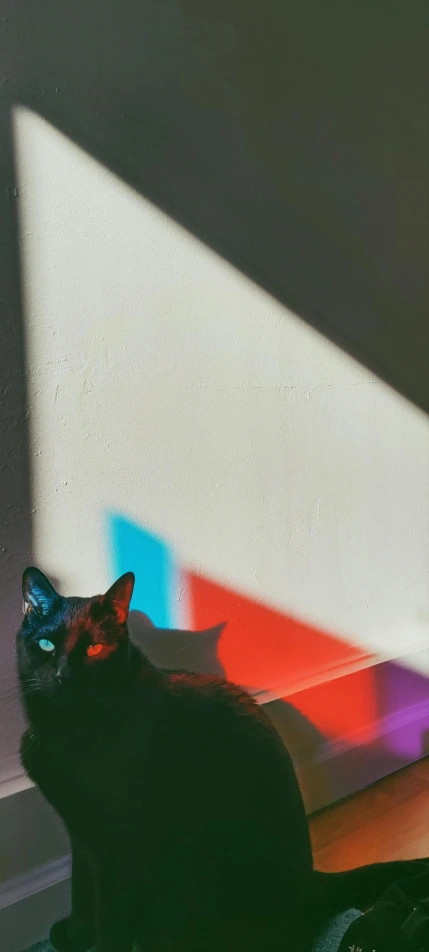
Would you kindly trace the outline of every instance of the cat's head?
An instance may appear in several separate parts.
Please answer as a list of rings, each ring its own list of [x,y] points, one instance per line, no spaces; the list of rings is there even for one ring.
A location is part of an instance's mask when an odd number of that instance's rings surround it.
[[[106,594],[87,598],[67,598],[59,595],[42,572],[35,568],[28,568],[24,573],[22,586],[24,619],[17,637],[18,670],[24,701],[27,707],[48,702],[55,708],[86,706],[91,697],[101,698],[105,688],[113,687],[121,681],[127,667],[128,651],[128,637],[127,620],[134,584],[134,573],[125,574],[113,584]]]

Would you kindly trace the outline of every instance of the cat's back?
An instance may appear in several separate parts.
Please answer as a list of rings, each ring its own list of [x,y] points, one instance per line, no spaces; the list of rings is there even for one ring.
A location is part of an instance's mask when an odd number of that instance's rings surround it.
[[[185,728],[197,737],[201,732],[207,737],[218,738],[228,732],[232,742],[238,735],[242,739],[247,736],[250,742],[263,742],[281,758],[285,749],[278,733],[262,708],[244,689],[222,678],[212,675],[191,673],[184,671],[166,672],[166,686],[165,691],[168,711],[175,714],[175,721],[179,729]]]
[[[176,790],[192,787],[200,790],[201,795],[213,796],[213,790],[219,802],[225,798],[230,802],[241,799],[245,790],[248,798],[281,802],[287,796],[291,810],[295,807],[299,815],[303,814],[301,795],[290,755],[273,725],[260,706],[241,688],[215,676],[176,671],[165,673],[164,694],[151,745],[150,758],[155,765],[154,773],[160,775],[164,784],[174,783]]]
[[[187,730],[190,736],[197,737],[203,733],[207,741],[211,738],[213,742],[221,738],[225,739],[226,731],[232,743],[239,735],[241,739],[247,736],[250,742],[260,739],[282,754],[284,749],[277,732],[261,708],[248,693],[238,686],[215,675],[197,674],[184,671],[165,672],[166,680],[166,710],[179,731]]]

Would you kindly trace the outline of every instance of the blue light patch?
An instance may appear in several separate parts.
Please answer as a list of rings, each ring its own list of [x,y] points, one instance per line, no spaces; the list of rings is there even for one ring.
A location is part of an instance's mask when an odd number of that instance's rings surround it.
[[[116,513],[108,512],[106,516],[109,547],[113,574],[117,577],[128,571],[133,571],[137,577],[130,608],[146,613],[157,627],[167,628],[174,627],[174,595],[176,584],[176,573],[174,557],[169,546],[145,529]]]

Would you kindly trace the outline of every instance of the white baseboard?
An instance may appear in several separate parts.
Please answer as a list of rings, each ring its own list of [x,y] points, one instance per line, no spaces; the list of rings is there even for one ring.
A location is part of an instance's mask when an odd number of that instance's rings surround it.
[[[50,928],[55,921],[68,915],[70,906],[70,879],[64,878],[66,863],[66,857],[56,870],[53,863],[40,868],[37,875],[33,874],[27,878],[22,877],[15,895],[19,892],[23,893],[22,897],[0,909],[0,922],[1,952],[23,952],[31,947],[34,943],[44,940],[49,934]],[[9,899],[11,895],[7,886],[0,894],[3,901]],[[59,881],[55,881],[56,876],[60,877]],[[50,879],[55,880],[46,885]]]
[[[46,864],[8,881],[0,885],[0,911],[14,903],[18,903],[39,892],[70,878],[71,874],[71,859],[69,855]]]
[[[28,789],[33,786],[32,782],[23,770],[18,753],[1,761],[0,786],[0,799],[22,791]]]
[[[25,788],[0,798],[0,952],[22,952],[35,942],[46,937],[53,922],[67,914],[69,905],[70,883],[69,841],[61,823],[35,786]]]

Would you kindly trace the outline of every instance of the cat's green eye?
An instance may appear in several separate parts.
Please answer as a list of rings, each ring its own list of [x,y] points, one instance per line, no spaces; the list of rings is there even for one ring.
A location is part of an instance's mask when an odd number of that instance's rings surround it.
[[[49,640],[44,638],[39,640],[38,644],[41,650],[45,652],[53,652],[55,649],[55,645]]]

